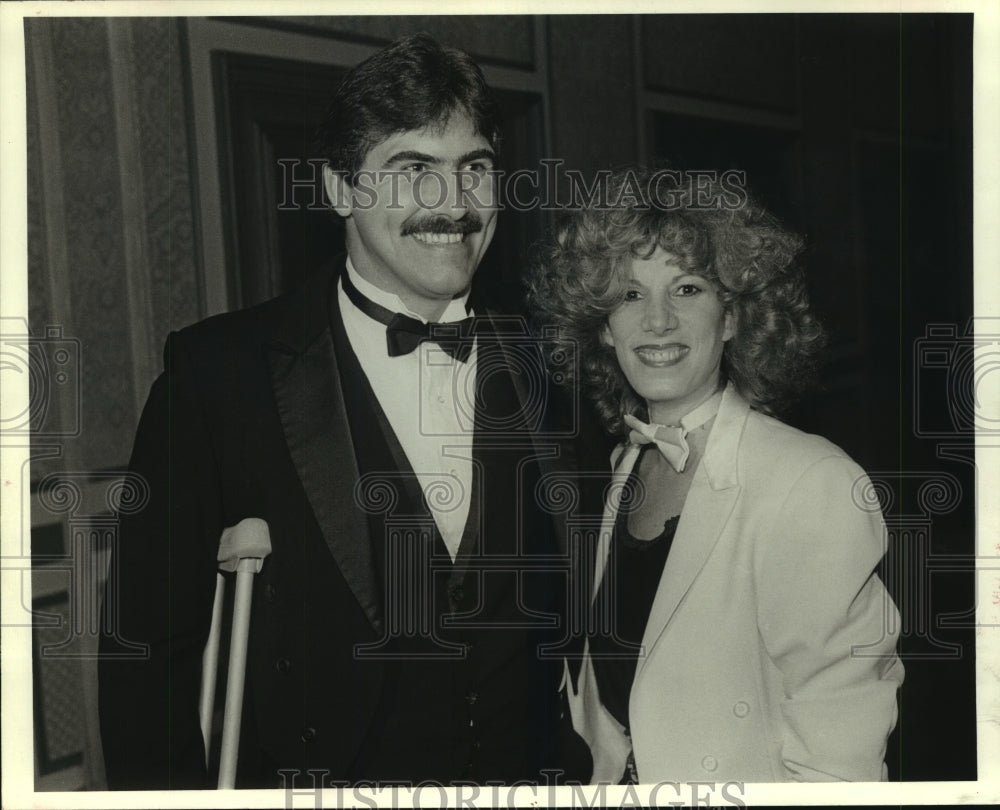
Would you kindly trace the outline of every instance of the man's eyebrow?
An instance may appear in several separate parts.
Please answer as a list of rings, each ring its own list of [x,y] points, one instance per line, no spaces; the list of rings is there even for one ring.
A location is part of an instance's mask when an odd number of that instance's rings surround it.
[[[383,163],[386,167],[405,162],[418,162],[436,166],[442,162],[439,158],[429,154],[411,150],[404,150],[394,154]],[[495,154],[491,148],[481,148],[462,154],[457,161],[457,165],[463,165],[472,161],[485,159],[495,162]]]
[[[477,160],[486,159],[495,162],[496,157],[494,151],[488,148],[481,148],[464,154],[458,159],[458,164],[461,165]]]
[[[416,162],[430,164],[436,164],[440,162],[439,159],[431,155],[412,150],[404,150],[393,155],[385,161],[384,166],[389,166],[397,163],[406,162]]]

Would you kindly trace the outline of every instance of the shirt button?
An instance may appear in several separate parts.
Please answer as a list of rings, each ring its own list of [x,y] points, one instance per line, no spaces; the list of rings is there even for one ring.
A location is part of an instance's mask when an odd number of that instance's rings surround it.
[[[750,712],[750,708],[749,704],[743,701],[739,701],[733,705],[733,712],[736,717],[743,718],[747,716]]]
[[[704,757],[701,763],[703,769],[710,772],[714,772],[718,768],[718,763],[715,757],[709,755]]]
[[[317,735],[317,731],[312,727],[308,727],[303,730],[301,736],[302,741],[307,743],[312,742],[316,739]]]
[[[445,402],[445,397],[440,395],[437,397],[437,401],[442,404]]]
[[[276,664],[276,668],[278,672],[282,674],[286,674],[290,671],[291,667],[291,662],[287,659],[282,658],[277,660]]]

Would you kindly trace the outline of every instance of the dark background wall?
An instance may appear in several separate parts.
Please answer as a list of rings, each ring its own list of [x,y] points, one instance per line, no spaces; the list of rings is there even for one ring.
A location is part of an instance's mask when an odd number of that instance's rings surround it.
[[[833,338],[820,392],[788,416],[790,422],[831,437],[871,472],[883,499],[892,548],[881,571],[903,613],[901,650],[909,673],[900,696],[900,721],[887,757],[894,779],[975,779],[973,588],[974,515],[969,364],[972,343],[964,334],[972,313],[972,15],[916,15],[716,15],[435,17],[38,19],[26,22],[30,329],[36,337],[55,325],[80,348],[79,388],[53,386],[38,424],[32,469],[36,607],[47,615],[70,617],[93,603],[68,589],[66,578],[95,553],[100,563],[110,535],[107,492],[128,460],[133,433],[167,333],[208,315],[277,294],[338,245],[339,234],[326,211],[302,211],[308,183],[290,187],[276,160],[309,156],[309,134],[337,77],[358,60],[397,36],[424,29],[481,61],[506,113],[506,168],[533,167],[545,156],[584,173],[631,162],[668,160],[680,169],[740,169],[773,209],[807,237],[812,297]],[[104,778],[94,729],[92,635],[66,630],[73,622],[35,630],[36,770],[39,789],[96,788]],[[525,252],[552,222],[547,212],[506,212],[479,281],[498,300],[516,309]],[[70,477],[82,495],[78,503],[57,503],[45,494]],[[301,203],[297,211],[278,210],[288,193]]]

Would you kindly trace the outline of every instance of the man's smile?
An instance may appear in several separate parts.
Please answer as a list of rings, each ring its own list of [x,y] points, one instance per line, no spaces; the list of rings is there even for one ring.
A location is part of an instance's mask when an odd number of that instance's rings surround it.
[[[432,245],[448,245],[459,244],[465,241],[466,234],[460,233],[438,233],[418,232],[411,235],[423,244]]]

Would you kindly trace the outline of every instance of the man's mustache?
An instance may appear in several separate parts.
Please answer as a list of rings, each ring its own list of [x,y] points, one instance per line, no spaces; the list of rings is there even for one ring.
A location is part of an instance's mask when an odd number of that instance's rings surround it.
[[[468,211],[463,217],[457,220],[446,217],[431,217],[407,223],[402,230],[402,236],[409,236],[417,233],[440,234],[453,234],[466,235],[479,232],[483,227],[482,217],[474,211]]]

